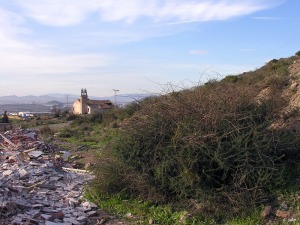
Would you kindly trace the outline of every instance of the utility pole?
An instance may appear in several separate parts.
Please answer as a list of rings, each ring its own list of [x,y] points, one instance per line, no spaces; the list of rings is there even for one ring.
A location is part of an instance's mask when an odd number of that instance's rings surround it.
[[[117,107],[117,92],[120,90],[114,89],[113,90],[115,94],[115,107]]]

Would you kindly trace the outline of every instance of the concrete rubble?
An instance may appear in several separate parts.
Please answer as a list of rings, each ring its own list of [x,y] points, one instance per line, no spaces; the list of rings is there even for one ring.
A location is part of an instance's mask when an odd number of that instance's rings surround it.
[[[24,129],[15,129],[0,134],[0,224],[4,224],[19,225],[23,224],[30,225],[67,225],[90,224],[95,224],[98,216],[98,210],[96,205],[84,199],[82,195],[84,185],[94,177],[85,170],[75,169],[68,163],[68,158],[72,155],[68,152],[57,148],[39,140],[36,132]]]

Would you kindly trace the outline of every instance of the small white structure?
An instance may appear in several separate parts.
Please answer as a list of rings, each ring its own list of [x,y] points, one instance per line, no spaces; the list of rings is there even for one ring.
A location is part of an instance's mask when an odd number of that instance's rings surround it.
[[[80,99],[75,100],[75,101],[73,104],[73,113],[76,114],[88,114],[101,113],[105,111],[113,108],[114,106],[111,101],[107,100],[91,100],[88,98],[87,91],[86,89],[81,89],[81,94]]]

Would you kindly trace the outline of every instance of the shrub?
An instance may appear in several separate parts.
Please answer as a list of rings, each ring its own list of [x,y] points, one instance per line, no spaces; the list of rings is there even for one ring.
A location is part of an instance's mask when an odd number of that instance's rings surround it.
[[[300,51],[299,51],[295,53],[296,56],[300,56]]]
[[[47,138],[53,135],[54,133],[54,131],[47,125],[44,126],[40,128],[40,133],[43,138]]]
[[[278,59],[273,59],[268,62],[274,64],[278,62]]]
[[[275,63],[272,63],[271,68],[271,70],[280,75],[288,75],[288,69],[289,63],[287,61],[283,60],[279,60]]]
[[[89,121],[89,116],[87,115],[80,115],[76,116],[72,124],[75,126],[78,126],[79,124],[79,126],[84,123],[88,123]]]
[[[287,87],[289,83],[289,77],[287,76],[278,76],[274,75],[272,76],[271,76],[267,78],[266,78],[265,82],[266,86],[276,88],[277,90],[281,90],[285,87]]]
[[[125,163],[136,170],[147,175],[151,183],[155,184],[156,188],[168,198],[179,200],[199,198],[216,194],[220,197],[225,198],[233,204],[247,199],[257,201],[263,193],[276,185],[281,185],[288,181],[294,172],[285,173],[285,165],[298,157],[297,148],[299,141],[298,135],[295,131],[271,130],[270,126],[277,118],[277,114],[285,105],[283,100],[278,95],[259,104],[253,101],[260,90],[244,85],[236,85],[228,83],[218,84],[211,85],[168,95],[153,99],[129,120],[115,148]],[[290,174],[284,181],[283,174]]]
[[[129,197],[138,196],[152,201],[153,202],[163,202],[164,200],[163,196],[159,192],[149,181],[148,175],[139,171],[135,171],[132,167],[125,163],[112,148],[112,144],[116,138],[116,134],[115,130],[108,128],[106,133],[107,137],[102,137],[102,142],[107,142],[98,152],[98,156],[99,160],[97,164],[93,168],[93,172],[96,177],[94,184],[99,192],[111,195],[115,194],[124,196]]]
[[[67,115],[67,121],[71,121],[75,120],[78,116],[72,113],[68,114]]]
[[[226,82],[234,83],[237,82],[238,78],[238,76],[230,75],[228,76],[226,76],[223,80]]]
[[[61,138],[69,138],[73,136],[74,136],[74,131],[70,130],[72,129],[66,128],[62,130],[59,135]]]
[[[103,120],[103,116],[102,113],[94,113],[96,114],[92,114],[90,117],[90,121],[93,123],[97,123],[101,124]]]
[[[106,126],[114,122],[118,119],[116,112],[117,111],[120,109],[114,109],[112,110],[106,111],[103,115],[103,124]]]

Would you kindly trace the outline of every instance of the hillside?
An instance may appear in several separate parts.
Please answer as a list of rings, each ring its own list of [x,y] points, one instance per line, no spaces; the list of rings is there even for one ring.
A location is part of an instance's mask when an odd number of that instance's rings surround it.
[[[101,176],[107,177],[110,182],[107,186],[99,184],[98,188],[111,194],[123,194],[162,204],[167,203],[175,207],[179,204],[193,216],[185,222],[191,224],[201,217],[211,221],[207,224],[222,224],[235,217],[249,215],[262,207],[268,207],[269,211],[262,216],[256,217],[255,222],[246,224],[263,224],[273,220],[275,224],[283,218],[300,220],[296,208],[300,206],[289,197],[277,200],[278,193],[292,192],[294,196],[299,190],[298,185],[300,153],[299,109],[300,105],[300,57],[298,52],[295,56],[272,60],[257,70],[244,73],[237,76],[228,76],[219,81],[212,80],[203,85],[180,91],[176,91],[143,101],[132,116],[114,126],[121,127],[117,138],[108,149],[110,156],[112,151],[118,156],[113,160],[109,158],[109,165],[102,164],[99,169]],[[101,158],[106,161],[104,153]],[[282,209],[283,204],[289,205]]]
[[[300,165],[300,55],[296,55],[288,58],[274,59],[255,71],[251,71],[235,76],[230,75],[219,81],[212,80],[203,85],[188,89],[166,93],[160,96],[150,97],[122,108],[118,108],[108,111],[102,115],[94,115],[80,116],[70,115],[65,119],[74,121],[54,136],[49,126],[42,129],[46,139],[75,153],[76,165],[91,169],[96,176],[94,181],[86,190],[86,197],[100,208],[119,217],[121,221],[107,219],[107,224],[162,224],[170,225],[177,224],[224,224],[228,225],[249,224],[286,224],[300,221],[299,183]],[[44,121],[34,120],[30,124],[44,124]],[[172,87],[165,90],[173,90]]]

